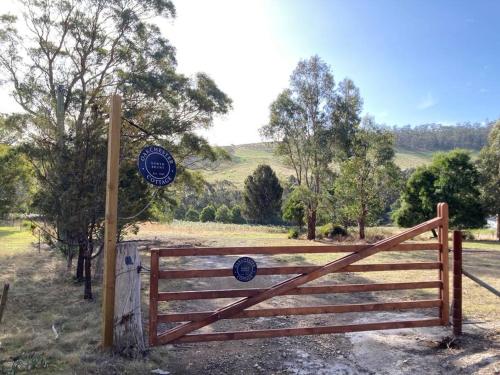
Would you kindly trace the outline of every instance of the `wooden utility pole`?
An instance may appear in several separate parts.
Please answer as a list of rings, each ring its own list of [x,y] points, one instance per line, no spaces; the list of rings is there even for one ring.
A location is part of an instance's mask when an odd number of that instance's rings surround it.
[[[117,214],[119,171],[120,139],[121,111],[121,97],[118,95],[113,95],[111,99],[110,122],[108,136],[107,175],[106,192],[105,221],[104,248],[104,267],[103,288],[102,333],[102,348],[110,348],[113,344],[114,311],[115,289],[116,257],[117,229]]]

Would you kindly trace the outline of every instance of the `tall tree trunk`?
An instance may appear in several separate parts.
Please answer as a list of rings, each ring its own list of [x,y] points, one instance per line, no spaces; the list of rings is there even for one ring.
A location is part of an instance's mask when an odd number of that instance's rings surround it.
[[[497,213],[496,218],[496,232],[497,240],[499,240],[500,242],[500,213]]]
[[[361,216],[358,221],[359,237],[361,239],[365,239],[365,217],[363,216]]]
[[[315,239],[316,219],[316,209],[308,209],[307,222],[307,239],[309,240],[313,240]]]
[[[84,256],[85,264],[85,274],[84,293],[84,299],[92,299],[92,288],[91,267],[91,250],[87,249],[85,253],[85,258]]]
[[[70,274],[71,274],[73,259],[74,255],[72,251],[70,251],[72,250],[68,251],[67,260],[67,273]]]
[[[85,254],[84,245],[80,243],[79,247],[77,263],[76,272],[76,280],[79,282],[83,281],[84,277],[84,262]]]
[[[94,282],[99,283],[102,281],[103,275],[103,264],[104,260],[103,258],[104,252],[102,247],[104,246],[103,244],[99,245],[99,246],[97,255],[93,255],[93,258],[95,258],[94,277],[93,275],[94,281]]]

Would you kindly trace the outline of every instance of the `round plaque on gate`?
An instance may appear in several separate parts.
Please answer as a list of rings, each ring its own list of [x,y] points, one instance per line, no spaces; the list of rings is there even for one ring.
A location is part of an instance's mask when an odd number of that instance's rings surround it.
[[[252,258],[248,257],[242,257],[237,259],[233,266],[233,274],[235,278],[239,281],[243,282],[247,282],[253,279],[257,272],[257,264]]]

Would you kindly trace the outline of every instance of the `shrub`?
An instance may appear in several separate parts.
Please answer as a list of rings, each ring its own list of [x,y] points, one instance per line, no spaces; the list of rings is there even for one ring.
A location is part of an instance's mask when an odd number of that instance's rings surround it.
[[[197,222],[200,220],[200,216],[199,212],[192,208],[189,208],[185,215],[184,219],[187,221]]]
[[[342,227],[338,225],[334,225],[330,223],[324,225],[319,228],[319,235],[330,238],[341,237],[347,236],[348,232]]]
[[[475,237],[473,233],[469,230],[463,230],[462,233],[462,239],[465,240],[475,240]]]
[[[290,194],[285,202],[283,206],[283,219],[297,226],[301,229],[304,224],[305,206],[302,200],[302,190],[299,188],[295,188]]]
[[[230,223],[231,221],[231,213],[229,209],[226,205],[222,204],[217,210],[215,216],[215,221],[225,223]]]
[[[336,225],[334,225],[330,233],[330,237],[342,236],[343,237],[348,235],[348,233],[343,227]]]
[[[215,216],[216,212],[214,207],[211,205],[207,205],[209,206],[204,207],[201,212],[199,216],[199,220],[202,222],[211,222],[215,221]]]
[[[299,236],[299,231],[296,229],[290,229],[288,232],[288,239],[297,239]]]
[[[231,222],[237,224],[242,224],[246,222],[246,221],[242,215],[242,211],[240,206],[236,205],[231,209]]]
[[[174,218],[178,220],[186,220],[187,210],[185,206],[181,204],[182,205],[177,206],[174,211]]]

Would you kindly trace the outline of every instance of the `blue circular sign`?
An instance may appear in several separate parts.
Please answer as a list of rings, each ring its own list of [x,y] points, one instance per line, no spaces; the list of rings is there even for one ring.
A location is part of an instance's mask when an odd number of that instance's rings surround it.
[[[237,259],[233,266],[233,274],[236,279],[242,282],[247,282],[253,279],[257,272],[257,264],[252,258],[248,257],[242,257]]]
[[[140,172],[146,181],[156,186],[166,186],[173,182],[176,175],[176,164],[174,159],[170,153],[162,147],[152,145],[154,146],[148,146],[144,148],[139,155],[138,160],[138,167]]]

